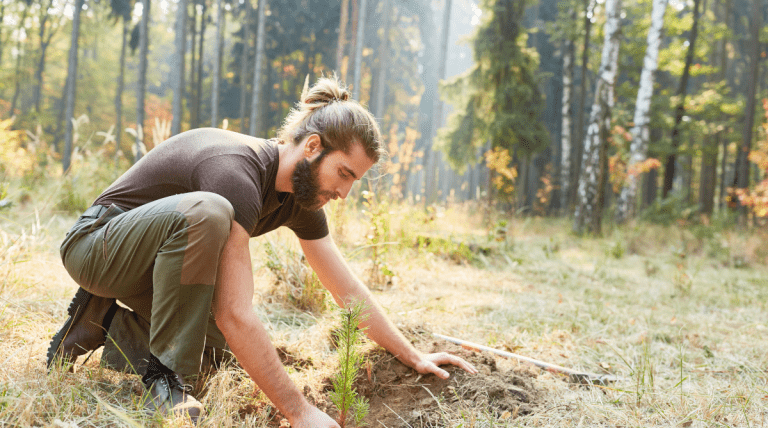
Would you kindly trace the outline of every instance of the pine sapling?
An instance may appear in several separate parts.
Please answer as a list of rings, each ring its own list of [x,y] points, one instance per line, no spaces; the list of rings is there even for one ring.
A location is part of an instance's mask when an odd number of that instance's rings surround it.
[[[366,305],[361,302],[355,302],[340,310],[341,325],[337,333],[336,339],[339,358],[339,370],[332,380],[333,388],[329,395],[331,400],[339,411],[338,422],[341,428],[345,427],[347,419],[351,416],[354,420],[355,426],[360,426],[368,411],[368,403],[366,397],[358,395],[354,388],[354,382],[361,366],[362,358],[360,352],[362,329],[357,326],[368,317],[364,312]]]

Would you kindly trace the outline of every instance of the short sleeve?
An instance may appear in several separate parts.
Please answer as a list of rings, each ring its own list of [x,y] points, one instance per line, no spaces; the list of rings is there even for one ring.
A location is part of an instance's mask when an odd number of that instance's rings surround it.
[[[242,162],[248,162],[243,156],[216,156],[203,160],[197,167],[192,177],[194,187],[200,190],[219,194],[228,200],[234,208],[234,218],[250,235],[256,227],[262,207],[261,181],[265,179],[252,168],[243,168]]]
[[[298,238],[305,240],[314,240],[324,238],[329,234],[329,230],[325,213],[323,209],[315,211],[306,210],[294,205],[293,212],[289,221],[284,225],[291,229],[296,234]]]

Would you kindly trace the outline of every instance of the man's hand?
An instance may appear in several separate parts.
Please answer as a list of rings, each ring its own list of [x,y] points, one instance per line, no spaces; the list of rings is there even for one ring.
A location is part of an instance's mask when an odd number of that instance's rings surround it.
[[[326,414],[313,406],[310,406],[305,412],[294,418],[289,420],[292,428],[339,428],[339,425],[331,418]]]
[[[443,379],[446,379],[450,376],[448,372],[438,367],[439,365],[450,364],[461,368],[470,374],[474,374],[478,373],[474,366],[463,359],[457,356],[444,352],[438,352],[440,353],[424,354],[422,355],[420,360],[415,363],[412,367],[413,369],[422,374],[432,373]]]

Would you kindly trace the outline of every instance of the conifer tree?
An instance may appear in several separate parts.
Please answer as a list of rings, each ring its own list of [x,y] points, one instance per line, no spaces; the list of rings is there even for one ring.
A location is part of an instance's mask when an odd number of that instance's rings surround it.
[[[462,168],[476,158],[476,150],[491,141],[491,148],[507,149],[510,153],[517,149],[527,154],[542,150],[548,143],[548,136],[539,116],[543,105],[536,75],[538,67],[537,56],[526,47],[527,37],[521,25],[525,3],[508,0],[483,0],[481,4],[484,20],[473,39],[475,65],[466,72],[448,81],[442,86],[444,99],[455,106],[456,111],[449,117],[447,126],[439,130],[437,142],[455,168]]]

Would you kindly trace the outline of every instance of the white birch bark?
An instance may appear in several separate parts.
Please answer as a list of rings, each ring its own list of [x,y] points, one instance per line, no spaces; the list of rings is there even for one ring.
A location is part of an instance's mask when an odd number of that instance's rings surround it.
[[[627,179],[620,193],[617,209],[617,222],[622,223],[634,217],[636,209],[636,198],[639,178],[636,166],[646,160],[648,147],[651,98],[653,94],[654,74],[658,66],[658,55],[662,36],[664,15],[669,0],[654,0],[651,18],[651,24],[647,38],[647,44],[637,97],[633,128],[631,129],[632,141],[630,148],[630,156],[627,167],[628,171]]]
[[[566,210],[570,185],[571,163],[571,146],[572,142],[571,129],[571,95],[573,80],[574,60],[573,62],[574,44],[572,40],[566,38],[563,48],[563,84],[562,107],[561,154],[561,164],[560,193],[561,199],[560,206],[562,210]]]
[[[617,73],[618,64],[621,0],[606,0],[605,5],[607,19],[604,28],[604,42],[594,101],[590,114],[590,119],[584,144],[582,163],[582,172],[579,182],[577,196],[577,201],[574,214],[574,233],[583,234],[585,226],[590,233],[599,233],[599,220],[602,213],[602,207],[598,205],[600,176],[601,172],[600,150],[610,132],[611,110],[614,104],[614,89]]]

